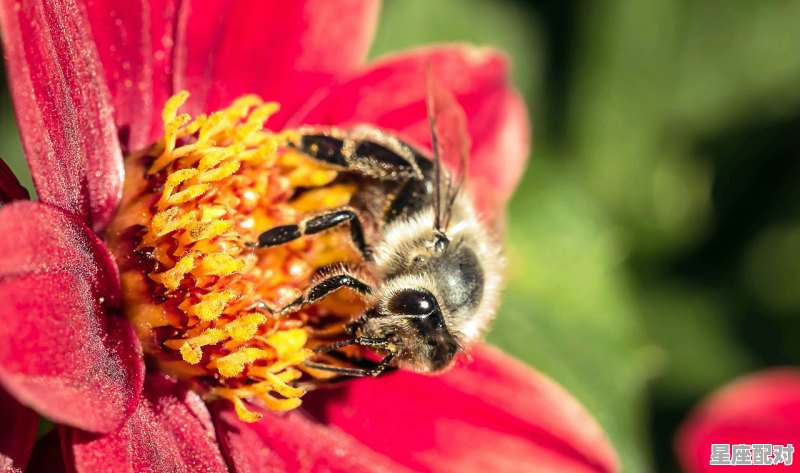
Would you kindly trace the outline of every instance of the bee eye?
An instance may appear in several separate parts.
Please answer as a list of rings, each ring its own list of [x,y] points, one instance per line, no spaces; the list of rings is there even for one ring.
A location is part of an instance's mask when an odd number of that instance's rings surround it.
[[[410,289],[395,293],[387,305],[387,307],[392,313],[397,314],[416,316],[421,316],[430,314],[438,309],[438,305],[434,296],[429,291],[418,289]]]

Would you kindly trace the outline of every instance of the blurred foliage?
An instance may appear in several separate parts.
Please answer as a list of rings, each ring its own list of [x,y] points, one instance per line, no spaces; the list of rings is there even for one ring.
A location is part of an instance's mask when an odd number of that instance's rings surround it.
[[[35,196],[31,177],[26,167],[24,156],[19,138],[18,130],[12,110],[11,99],[7,91],[7,85],[5,79],[5,74],[1,78],[2,95],[0,93],[0,156],[11,168],[22,184],[28,189],[32,196]]]
[[[509,53],[514,63],[514,80],[527,99],[535,127],[535,148],[530,167],[509,210],[508,256],[511,263],[505,301],[490,340],[556,379],[583,402],[603,426],[619,452],[627,472],[676,471],[671,444],[675,429],[691,407],[714,389],[741,373],[771,365],[800,363],[800,286],[800,56],[797,52],[800,1],[620,0],[566,2],[509,0],[386,0],[372,56],[432,42],[466,41],[497,46]],[[0,97],[0,150],[29,186],[6,94]]]

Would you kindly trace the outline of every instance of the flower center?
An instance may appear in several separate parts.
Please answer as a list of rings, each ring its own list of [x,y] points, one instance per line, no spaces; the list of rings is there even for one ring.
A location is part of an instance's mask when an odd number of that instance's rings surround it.
[[[304,382],[327,376],[303,366],[324,333],[341,331],[344,323],[364,307],[352,294],[338,293],[323,302],[288,315],[274,316],[275,310],[297,298],[319,268],[335,263],[359,261],[342,232],[331,232],[312,239],[301,239],[280,247],[254,250],[250,245],[263,232],[275,226],[298,222],[302,214],[346,205],[356,188],[335,182],[338,172],[321,167],[289,146],[297,131],[270,132],[263,125],[278,108],[277,103],[264,103],[256,96],[243,96],[226,109],[194,118],[177,112],[189,96],[185,91],[171,98],[163,109],[165,136],[148,151],[126,158],[126,183],[121,207],[107,237],[120,266],[125,312],[134,325],[151,365],[187,382],[208,398],[229,398],[242,420],[255,421],[261,417],[246,406],[245,399],[259,398],[271,410],[283,411],[298,407],[305,390],[300,387]]]

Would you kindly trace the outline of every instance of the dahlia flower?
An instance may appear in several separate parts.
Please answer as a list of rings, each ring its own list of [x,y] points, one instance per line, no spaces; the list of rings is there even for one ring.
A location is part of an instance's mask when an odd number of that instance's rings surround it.
[[[794,456],[794,449],[800,446],[797,441],[800,436],[800,372],[792,368],[774,368],[748,375],[725,386],[701,403],[682,424],[676,439],[676,447],[679,460],[687,473],[713,472],[721,468],[711,463],[737,463],[735,470],[740,471],[800,471],[800,456]],[[739,456],[733,449],[740,449]]]

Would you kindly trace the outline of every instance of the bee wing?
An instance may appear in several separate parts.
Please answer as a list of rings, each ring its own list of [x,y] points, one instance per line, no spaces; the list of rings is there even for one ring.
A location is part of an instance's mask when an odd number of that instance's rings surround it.
[[[466,115],[463,109],[458,103],[453,93],[442,85],[435,76],[431,67],[427,69],[427,111],[430,124],[435,167],[436,189],[436,229],[447,228],[451,206],[457,195],[462,189],[467,173],[467,167],[471,142],[467,129],[467,122]]]

